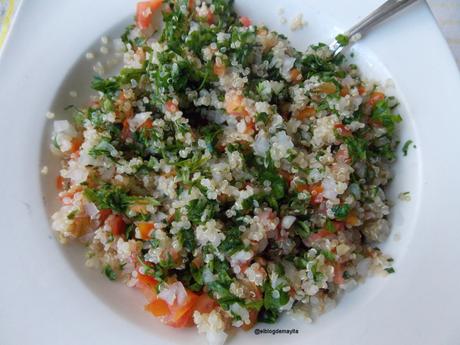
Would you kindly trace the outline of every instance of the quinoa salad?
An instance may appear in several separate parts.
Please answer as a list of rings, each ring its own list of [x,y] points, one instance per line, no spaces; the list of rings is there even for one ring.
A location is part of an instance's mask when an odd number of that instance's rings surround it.
[[[56,180],[61,207],[52,217],[52,226],[61,242],[79,241],[87,247],[86,265],[98,269],[109,279],[140,290],[147,299],[145,310],[169,326],[178,328],[194,326],[214,345],[223,344],[230,333],[251,329],[257,322],[274,323],[282,314],[301,315],[309,322],[334,306],[343,294],[374,273],[383,274],[393,273],[392,260],[376,247],[390,235],[389,205],[384,189],[392,179],[390,168],[395,159],[396,131],[401,118],[395,111],[397,100],[387,96],[381,86],[364,78],[356,67],[341,54],[335,57],[325,44],[310,45],[303,53],[293,48],[286,37],[235,13],[231,0],[153,0],[138,3],[135,24],[129,26],[119,40],[123,50],[123,66],[116,76],[95,76],[90,86],[95,92],[85,105],[73,108],[73,121],[55,120],[50,148],[61,159],[61,169]],[[163,20],[162,29],[155,31],[154,14],[161,12]],[[348,37],[339,34],[336,41],[347,46]]]

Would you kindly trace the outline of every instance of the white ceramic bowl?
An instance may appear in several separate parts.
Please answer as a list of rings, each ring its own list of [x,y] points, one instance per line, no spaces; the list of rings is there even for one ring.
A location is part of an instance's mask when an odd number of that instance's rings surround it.
[[[88,50],[97,51],[101,35],[119,36],[134,12],[135,1],[61,1],[43,0],[23,2],[0,62],[0,110],[1,204],[2,214],[0,222],[2,231],[0,287],[0,344],[176,344],[202,344],[206,341],[193,330],[169,329],[143,311],[144,300],[137,291],[110,282],[97,272],[84,267],[83,248],[77,245],[60,246],[51,233],[48,218],[56,207],[54,184],[59,162],[48,153],[50,123],[44,116],[51,109],[60,119],[67,116],[63,109],[66,105],[83,103],[89,93],[88,83],[93,73],[91,67],[97,59],[88,63],[83,56]],[[418,147],[405,157],[400,156],[394,170],[396,176],[389,192],[395,205],[392,211],[393,233],[383,249],[394,256],[397,273],[386,278],[373,278],[344,297],[335,309],[327,313],[311,325],[285,317],[275,325],[258,324],[257,328],[298,329],[298,335],[256,335],[252,332],[242,332],[230,339],[229,344],[273,344],[283,342],[295,344],[460,344],[458,324],[460,269],[457,264],[460,239],[460,227],[457,219],[459,187],[457,180],[460,150],[456,144],[460,122],[457,100],[460,93],[460,80],[457,68],[427,6],[419,3],[377,29],[353,48],[356,61],[368,77],[388,84],[390,78],[395,87],[389,89],[401,102],[400,110],[404,120],[400,132],[401,140],[412,139]],[[299,50],[318,41],[327,42],[379,5],[379,1],[287,0],[283,3],[271,0],[236,1],[236,8],[242,14],[286,34]],[[298,13],[303,13],[307,25],[304,30],[291,32],[288,25],[281,25],[278,10],[281,6],[286,10],[283,16],[290,20]],[[411,191],[412,202],[403,202],[397,199],[398,193]],[[44,176],[39,173],[43,165],[48,165],[49,174]],[[69,97],[70,90],[78,91],[78,98]]]

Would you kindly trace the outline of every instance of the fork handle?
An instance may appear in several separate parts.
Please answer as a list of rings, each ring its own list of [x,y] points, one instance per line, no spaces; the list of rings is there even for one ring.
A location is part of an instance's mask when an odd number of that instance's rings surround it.
[[[379,24],[390,17],[401,11],[405,8],[419,0],[388,0],[345,33],[349,38],[360,36],[364,36],[368,32],[375,26]],[[331,44],[330,48],[334,53],[334,55],[338,54],[343,48],[336,41]]]

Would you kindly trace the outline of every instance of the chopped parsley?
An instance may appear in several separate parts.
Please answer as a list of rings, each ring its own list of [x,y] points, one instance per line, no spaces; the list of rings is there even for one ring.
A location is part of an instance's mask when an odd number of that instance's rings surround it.
[[[338,43],[342,46],[347,46],[349,44],[350,40],[348,36],[343,34],[340,34],[335,37],[335,38],[337,42]]]
[[[110,265],[106,264],[103,269],[104,273],[109,280],[114,281],[117,279],[117,274],[112,268]]]
[[[407,156],[409,148],[410,148],[411,144],[413,144],[413,141],[411,140],[407,140],[404,144],[402,148],[402,153],[403,151],[404,156]],[[415,145],[412,146],[415,148]]]

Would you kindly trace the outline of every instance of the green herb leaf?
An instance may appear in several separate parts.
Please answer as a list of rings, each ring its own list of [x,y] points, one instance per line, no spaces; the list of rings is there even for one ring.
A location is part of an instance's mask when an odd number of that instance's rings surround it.
[[[332,208],[332,210],[335,216],[338,220],[344,220],[347,216],[349,213],[351,208],[349,204],[343,204],[341,205],[334,205]]]
[[[330,261],[335,261],[335,257],[336,258],[334,254],[327,250],[322,250],[321,252],[326,259]]]
[[[117,279],[117,275],[115,271],[114,271],[110,265],[106,264],[103,269],[104,273],[109,280],[114,281]]]
[[[189,221],[193,224],[200,224],[204,223],[208,220],[213,218],[216,211],[217,205],[215,201],[211,201],[204,198],[195,199],[190,202],[187,206],[187,212]]]
[[[113,78],[105,79],[102,78],[97,76],[98,77],[94,77],[93,81],[91,82],[91,86],[94,90],[99,91],[105,94],[112,94],[119,90],[120,86],[118,82]]]
[[[295,224],[294,229],[298,236],[299,235],[302,239],[306,239],[310,236],[311,232],[311,229],[307,222],[303,221],[297,221]]]
[[[89,200],[94,203],[95,203],[98,209],[110,209],[116,212],[121,213],[125,213],[130,201],[129,197],[126,192],[119,188],[112,185],[107,184],[97,189],[86,188],[84,192],[84,196]]]
[[[403,151],[404,156],[407,156],[410,145],[414,143],[413,142],[412,140],[407,140],[404,144],[402,148],[402,153]]]
[[[333,222],[329,219],[327,219],[325,225],[326,230],[332,233],[335,233],[337,231],[335,227]]]
[[[335,37],[335,38],[337,42],[338,43],[342,46],[347,46],[349,44],[350,40],[348,36],[343,34],[340,34]]]

